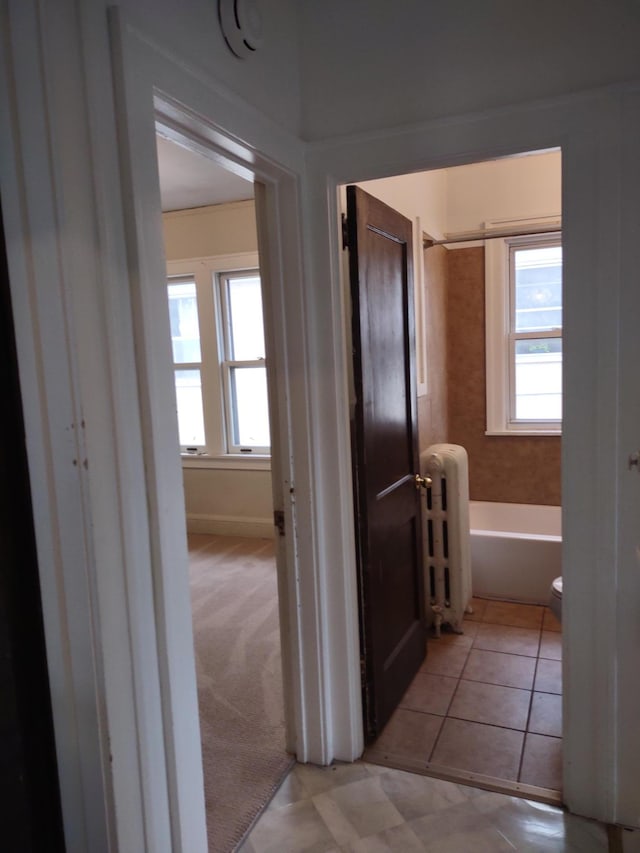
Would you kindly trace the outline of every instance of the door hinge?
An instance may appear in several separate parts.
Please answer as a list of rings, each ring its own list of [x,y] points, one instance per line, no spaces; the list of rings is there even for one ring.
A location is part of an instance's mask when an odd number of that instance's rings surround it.
[[[285,520],[284,511],[276,510],[274,513],[274,525],[277,529],[280,536],[285,536]]]
[[[349,244],[348,225],[346,214],[342,213],[341,218],[342,240],[342,247],[343,251],[349,248]]]

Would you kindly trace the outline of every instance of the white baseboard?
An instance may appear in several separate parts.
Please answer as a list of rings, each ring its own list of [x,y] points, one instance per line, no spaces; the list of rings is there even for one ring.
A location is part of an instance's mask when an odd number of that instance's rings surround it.
[[[275,530],[272,518],[239,517],[202,514],[187,514],[187,532],[192,533],[202,533],[233,536],[241,536],[253,538],[274,538]]]

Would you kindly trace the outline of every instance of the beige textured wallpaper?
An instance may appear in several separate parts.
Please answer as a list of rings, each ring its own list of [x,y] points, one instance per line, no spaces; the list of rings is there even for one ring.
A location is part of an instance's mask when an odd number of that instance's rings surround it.
[[[464,446],[469,454],[470,497],[474,500],[536,504],[559,505],[561,501],[560,436],[485,436],[484,250],[480,248],[465,248],[447,251],[447,355],[448,441]]]

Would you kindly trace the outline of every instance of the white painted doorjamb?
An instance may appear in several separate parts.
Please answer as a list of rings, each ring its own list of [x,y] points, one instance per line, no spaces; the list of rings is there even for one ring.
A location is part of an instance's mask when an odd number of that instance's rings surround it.
[[[616,624],[616,576],[636,577],[636,565],[618,551],[616,536],[617,481],[610,471],[616,466],[618,386],[617,342],[618,306],[615,294],[621,282],[617,266],[617,244],[608,215],[618,210],[618,179],[611,183],[610,148],[606,140],[619,133],[618,94],[614,91],[581,95],[467,118],[463,117],[309,145],[307,226],[314,238],[311,269],[331,294],[319,309],[322,326],[316,357],[326,359],[334,373],[327,381],[338,397],[345,394],[346,357],[340,291],[339,251],[335,235],[337,218],[336,187],[342,184],[443,167],[522,152],[561,146],[563,151],[563,210],[565,257],[565,418],[563,440],[563,477],[564,511],[563,574],[565,578],[564,663],[564,744],[564,799],[573,811],[606,821],[616,820],[616,788],[620,767],[616,755],[616,708],[621,692],[615,676],[617,662],[630,651],[621,648],[612,631],[595,627]],[[350,466],[330,471],[341,494],[350,492]],[[344,426],[335,436],[335,447],[348,459],[348,434],[344,417],[335,419]],[[329,397],[326,410],[340,411],[344,401]],[[330,299],[330,317],[322,313]],[[637,660],[637,637],[632,653]]]
[[[156,98],[165,131],[173,122],[203,150],[223,152],[226,162],[263,182],[273,207],[266,219],[272,242],[271,260],[283,274],[282,290],[273,293],[274,331],[288,362],[279,366],[278,388],[287,396],[288,418],[291,445],[281,459],[293,460],[297,484],[293,495],[297,516],[295,543],[297,562],[287,567],[288,583],[296,583],[296,597],[289,601],[291,632],[289,639],[295,678],[299,680],[297,718],[297,759],[325,765],[335,759],[351,761],[362,755],[363,742],[360,686],[353,687],[360,671],[357,626],[356,575],[350,570],[355,556],[351,487],[338,489],[334,466],[350,466],[350,450],[336,441],[336,428],[349,430],[348,404],[340,402],[336,408],[332,357],[328,358],[323,337],[333,338],[325,323],[332,320],[324,282],[312,277],[314,234],[306,218],[313,201],[308,194],[302,145],[286,136],[280,128],[262,127],[254,111],[244,114],[235,101],[231,104],[184,73],[185,62],[176,63],[143,40],[139,42],[133,29],[132,67],[140,74],[147,74],[161,97]],[[238,138],[252,139],[252,147],[238,145]],[[205,126],[199,116],[211,117]]]
[[[155,119],[164,131],[206,155],[223,160],[226,166],[258,181],[257,202],[259,215],[266,214],[260,224],[261,268],[265,282],[267,336],[270,343],[271,379],[276,379],[271,414],[274,421],[274,501],[285,510],[287,534],[279,546],[279,583],[286,706],[289,713],[288,742],[300,761],[329,762],[334,756],[331,701],[337,702],[326,644],[332,621],[324,599],[322,554],[318,545],[317,474],[312,450],[316,419],[309,387],[313,380],[308,351],[308,327],[314,322],[306,304],[307,296],[301,252],[299,176],[305,166],[300,143],[202,78],[201,74],[190,74],[185,58],[168,55],[115,15],[113,28],[124,196],[129,204],[127,230],[138,348],[137,365],[143,400],[143,420],[150,501],[159,649],[171,808],[183,833],[202,784],[193,771],[199,756],[192,662],[190,611],[174,567],[185,557],[184,535],[179,523],[178,479],[174,410],[169,342],[162,330],[168,328],[167,303],[164,287],[164,264],[157,166],[155,160]],[[185,852],[200,849],[183,842]]]

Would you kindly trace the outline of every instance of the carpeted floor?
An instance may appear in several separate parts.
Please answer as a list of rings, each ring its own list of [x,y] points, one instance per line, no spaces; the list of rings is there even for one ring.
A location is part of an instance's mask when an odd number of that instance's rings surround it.
[[[189,536],[190,577],[208,831],[210,853],[228,853],[237,846],[259,812],[268,801],[293,761],[285,747],[276,570],[273,541],[194,534]]]

